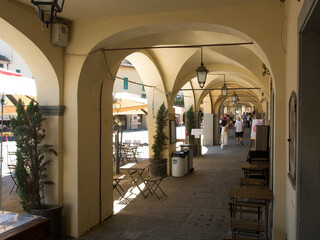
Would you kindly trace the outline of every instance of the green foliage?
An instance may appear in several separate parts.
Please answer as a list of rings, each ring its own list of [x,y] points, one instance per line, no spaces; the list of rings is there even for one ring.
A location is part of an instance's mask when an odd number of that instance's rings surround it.
[[[174,102],[174,106],[176,106],[183,107],[184,105],[184,101],[185,100],[181,99],[176,98]]]
[[[187,112],[186,115],[186,132],[188,133],[189,139],[189,144],[193,144],[194,142],[194,135],[191,135],[191,129],[195,128],[195,119],[194,115],[193,106],[191,106]]]
[[[156,133],[154,136],[154,144],[152,145],[153,153],[154,151],[153,159],[160,159],[163,149],[165,149],[166,142],[165,141],[169,138],[165,135],[164,130],[168,123],[168,111],[163,103],[160,107],[157,114],[156,123]]]
[[[16,175],[22,207],[26,211],[33,209],[39,209],[44,207],[44,201],[43,190],[44,180],[46,177],[46,171],[51,160],[45,156],[52,154],[57,155],[57,153],[52,145],[44,144],[42,143],[46,136],[45,130],[43,128],[43,122],[45,119],[41,113],[37,102],[32,99],[26,110],[23,103],[20,98],[19,99],[16,107],[17,115],[17,119],[11,118],[11,126],[14,132],[17,149],[16,155],[17,155]]]

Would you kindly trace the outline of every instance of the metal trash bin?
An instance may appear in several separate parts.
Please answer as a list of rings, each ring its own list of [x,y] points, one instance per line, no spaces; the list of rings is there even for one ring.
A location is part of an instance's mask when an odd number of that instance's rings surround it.
[[[188,164],[189,166],[188,162],[189,156],[189,150],[184,149],[180,151],[183,152],[185,156],[184,165],[184,173],[185,175],[189,173],[189,169]]]
[[[183,177],[185,173],[185,168],[186,162],[185,153],[183,152],[173,152],[172,155],[172,176],[175,177]]]
[[[182,144],[181,146],[180,144],[181,151],[183,151],[187,153],[188,155],[188,171],[190,172],[194,171],[193,164],[193,145],[189,144]]]

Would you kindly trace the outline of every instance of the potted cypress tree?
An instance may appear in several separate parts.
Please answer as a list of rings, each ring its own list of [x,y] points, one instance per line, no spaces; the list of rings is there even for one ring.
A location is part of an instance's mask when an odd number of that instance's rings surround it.
[[[193,106],[192,105],[186,113],[186,142],[191,145],[193,145],[193,155],[194,157],[198,156],[200,149],[201,149],[200,144],[200,139],[195,139],[195,135],[191,135],[192,128],[193,129],[197,127],[196,120],[197,114],[196,116],[193,110]]]
[[[45,121],[45,117],[41,114],[38,103],[32,99],[26,109],[21,99],[19,99],[16,106],[17,115],[17,119],[11,118],[11,126],[14,132],[17,149],[16,153],[17,161],[15,172],[22,206],[25,211],[34,215],[40,215],[49,218],[51,221],[50,232],[50,239],[61,239],[61,213],[62,207],[60,206],[46,205],[44,199],[44,187],[46,176],[47,178],[46,172],[51,160],[49,156],[52,155],[57,155],[57,153],[52,145],[42,143],[45,139],[46,135],[45,129],[43,129],[43,121]]]
[[[186,113],[186,136],[188,140],[188,144],[194,144],[194,135],[191,135],[191,132],[194,127],[195,129],[195,119],[193,110],[193,106],[192,105]]]
[[[152,160],[151,158],[150,160],[151,164],[150,169],[150,174],[153,176],[165,176],[167,175],[166,171],[167,159],[163,158],[161,158],[162,156],[162,152],[166,147],[166,141],[168,138],[165,134],[164,130],[168,123],[168,111],[163,103],[160,107],[157,113],[156,124],[156,133],[154,136],[154,142],[152,146],[153,154]]]

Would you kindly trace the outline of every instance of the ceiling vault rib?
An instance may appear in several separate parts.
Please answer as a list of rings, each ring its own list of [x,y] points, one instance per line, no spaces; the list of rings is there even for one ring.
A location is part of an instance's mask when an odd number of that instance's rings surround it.
[[[180,91],[189,91],[200,90],[204,91],[205,90],[221,90],[221,88],[206,88],[204,89],[180,89]],[[246,89],[253,90],[260,89],[262,88],[256,87],[249,88],[251,87],[246,88],[242,88],[238,87],[240,88],[228,88],[228,90],[248,90]]]
[[[106,51],[115,51],[134,50],[138,50],[157,49],[167,49],[186,48],[192,48],[211,47],[232,46],[247,45],[253,44],[253,42],[239,42],[237,43],[229,43],[211,44],[207,44],[189,45],[179,45],[161,46],[148,46],[144,47],[120,48],[104,48],[101,50]]]

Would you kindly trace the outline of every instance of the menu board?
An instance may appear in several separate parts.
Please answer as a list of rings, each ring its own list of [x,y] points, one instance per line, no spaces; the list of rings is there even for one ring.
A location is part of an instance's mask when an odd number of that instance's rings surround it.
[[[191,131],[191,135],[195,135],[195,138],[199,138],[201,134],[202,136],[203,134],[203,129],[201,128],[199,129],[192,129]]]
[[[252,139],[256,139],[256,126],[259,125],[263,125],[263,119],[253,119],[252,123],[251,132],[251,137]]]

